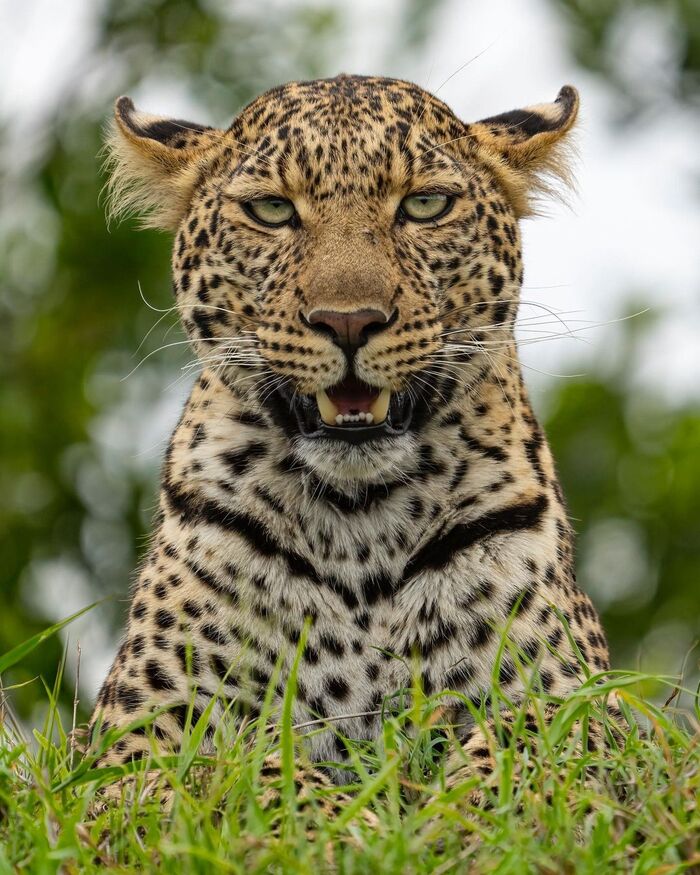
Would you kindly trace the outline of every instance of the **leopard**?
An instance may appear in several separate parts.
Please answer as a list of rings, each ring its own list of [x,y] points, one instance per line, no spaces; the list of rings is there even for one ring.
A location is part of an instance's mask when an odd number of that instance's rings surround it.
[[[178,751],[187,721],[205,719],[204,750],[222,719],[257,718],[265,702],[277,714],[294,675],[293,724],[315,728],[303,737],[312,780],[328,786],[328,772],[314,764],[347,762],[347,740],[379,742],[386,702],[417,683],[427,696],[443,691],[446,714],[461,729],[458,780],[494,770],[495,720],[513,721],[506,709],[479,724],[464,703],[483,703],[495,679],[508,702],[526,702],[534,688],[555,702],[581,687],[587,666],[602,674],[610,668],[607,642],[595,607],[575,581],[573,531],[551,451],[530,403],[515,333],[523,278],[521,223],[571,187],[579,95],[573,86],[562,86],[555,100],[465,123],[438,97],[403,79],[344,74],[276,86],[244,107],[226,130],[139,111],[129,97],[119,97],[107,139],[110,217],[137,215],[143,226],[171,233],[173,302],[200,370],[165,453],[153,534],[133,584],[126,629],[94,708],[92,731],[123,730],[100,756],[100,765],[126,765],[152,753]]]

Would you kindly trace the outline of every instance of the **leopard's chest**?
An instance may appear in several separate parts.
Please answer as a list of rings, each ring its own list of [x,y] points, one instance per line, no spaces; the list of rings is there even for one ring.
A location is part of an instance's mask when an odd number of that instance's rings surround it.
[[[293,663],[297,659],[297,689],[294,716],[297,725],[313,730],[327,722],[349,738],[375,738],[381,725],[380,714],[388,707],[401,709],[401,697],[418,679],[427,693],[449,687],[470,693],[488,682],[488,675],[480,669],[493,661],[483,649],[478,666],[472,663],[469,641],[470,619],[457,607],[472,576],[426,573],[407,580],[405,570],[425,530],[412,530],[403,510],[411,504],[410,489],[370,513],[343,516],[331,526],[328,515],[307,519],[303,527],[281,528],[273,534],[281,549],[270,556],[242,546],[237,532],[207,545],[220,568],[235,567],[236,598],[228,624],[236,631],[226,662],[235,664],[241,691],[249,701],[260,704],[277,667],[281,665],[276,703],[281,705]],[[322,733],[309,741],[317,758],[332,756],[333,734]]]
[[[408,703],[407,695],[413,683],[420,682],[427,694],[449,686],[468,693],[486,685],[488,675],[474,668],[465,674],[461,667],[472,663],[469,641],[458,625],[449,625],[435,609],[428,579],[411,590],[394,583],[394,591],[377,596],[371,604],[351,596],[351,590],[340,593],[328,587],[301,580],[287,583],[286,594],[268,594],[268,604],[274,606],[262,617],[242,599],[238,609],[238,624],[250,628],[256,649],[244,651],[245,659],[259,669],[272,655],[283,656],[276,704],[281,705],[295,659],[297,684],[294,718],[297,727],[313,734],[325,725],[336,728],[343,736],[362,739],[375,738],[380,729],[382,712],[402,710]],[[315,759],[336,758],[342,749],[332,731],[311,736],[309,742]],[[259,702],[265,691],[260,685],[253,694]]]

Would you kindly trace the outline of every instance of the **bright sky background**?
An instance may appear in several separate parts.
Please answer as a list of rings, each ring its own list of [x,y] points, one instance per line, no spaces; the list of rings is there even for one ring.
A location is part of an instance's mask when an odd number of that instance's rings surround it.
[[[629,378],[677,400],[700,397],[700,193],[697,182],[700,119],[674,105],[661,104],[655,112],[622,128],[615,123],[619,110],[614,96],[600,79],[576,67],[568,55],[564,26],[546,0],[450,0],[436,18],[428,46],[416,56],[388,58],[401,4],[400,0],[337,0],[347,17],[343,40],[333,54],[337,65],[328,74],[344,71],[402,76],[436,92],[466,121],[529,104],[554,99],[561,84],[572,83],[581,91],[579,191],[571,210],[553,203],[549,217],[524,223],[526,277],[523,298],[558,310],[587,343],[569,338],[523,347],[522,355],[537,402],[547,381],[539,371],[565,375],[585,371],[599,361],[615,361],[616,327],[586,327],[618,317],[628,295],[634,294],[659,312],[660,318]],[[0,33],[4,34],[0,68],[0,115],[12,120],[12,136],[18,144],[33,132],[89,52],[98,0],[0,0]],[[183,388],[164,400],[163,411],[140,411],[134,398],[139,386],[125,382],[125,405],[94,428],[107,453],[118,449],[135,463],[153,465],[178,414]],[[673,36],[664,21],[642,10],[627,21],[618,43],[623,74],[661,88],[674,52]],[[57,616],[91,601],[90,581],[60,563],[42,571],[53,585],[42,589],[43,608]],[[135,95],[140,106],[151,111],[188,117],[198,110],[178,87],[146,85]],[[83,648],[99,656],[83,668],[86,693],[93,694],[110,660],[99,623],[88,621],[70,632],[83,638]],[[526,318],[545,311],[526,305],[520,313]],[[275,0],[280,7],[297,0]]]

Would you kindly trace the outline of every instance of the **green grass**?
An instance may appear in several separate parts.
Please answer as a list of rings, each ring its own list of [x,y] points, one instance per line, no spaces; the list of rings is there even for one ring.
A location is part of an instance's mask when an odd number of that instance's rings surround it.
[[[385,715],[381,745],[346,744],[355,778],[349,787],[323,789],[304,803],[295,786],[297,763],[304,761],[299,736],[292,723],[293,680],[276,725],[265,708],[260,719],[237,729],[221,721],[215,736],[215,755],[206,758],[197,753],[206,718],[189,728],[179,756],[139,762],[119,798],[103,811],[95,812],[99,792],[125,769],[96,769],[90,757],[80,758],[62,724],[54,690],[46,690],[46,721],[28,740],[5,709],[0,738],[0,873],[142,872],[343,873],[497,872],[502,873],[668,873],[700,871],[700,751],[697,708],[683,714],[648,703],[637,692],[651,681],[646,675],[615,673],[590,677],[579,692],[564,702],[551,726],[540,725],[536,745],[516,731],[497,754],[497,769],[487,789],[489,803],[484,810],[469,808],[467,794],[484,781],[476,777],[452,790],[445,790],[445,751],[455,747],[450,728],[441,723],[440,696],[425,697],[413,689],[410,707]],[[618,744],[612,735],[606,752],[586,751],[585,734],[590,720],[606,720],[605,699],[615,689],[626,717],[624,741]],[[53,627],[0,659],[4,671],[58,628]],[[272,753],[282,764],[274,794],[265,782],[263,762]],[[335,798],[341,805],[334,817],[323,816],[323,801]],[[160,808],[160,787],[170,789],[170,810]],[[514,763],[525,763],[523,779],[515,778]],[[534,704],[539,713],[546,701],[540,696]]]

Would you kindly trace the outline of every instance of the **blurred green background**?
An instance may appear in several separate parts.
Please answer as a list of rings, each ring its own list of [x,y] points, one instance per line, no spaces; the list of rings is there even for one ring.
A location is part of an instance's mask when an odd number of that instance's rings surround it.
[[[182,335],[169,308],[169,238],[155,231],[137,231],[133,221],[107,229],[101,204],[100,135],[117,94],[148,96],[147,110],[167,113],[184,106],[202,122],[226,125],[238,108],[262,90],[284,80],[336,74],[338,58],[362,60],[366,68],[350,72],[386,72],[411,78],[435,56],[434,34],[452,13],[468,28],[471,3],[393,2],[391,20],[375,17],[367,27],[378,39],[364,48],[344,2],[253,3],[206,0],[112,0],[91,5],[88,36],[61,69],[60,89],[41,112],[23,114],[16,93],[0,115],[2,182],[0,230],[0,506],[1,562],[0,654],[54,620],[96,599],[111,596],[79,625],[35,651],[4,683],[24,684],[12,696],[21,715],[31,722],[42,696],[39,676],[51,685],[63,648],[69,648],[63,701],[72,700],[77,642],[82,646],[81,697],[86,709],[112,654],[133,570],[146,544],[162,450],[192,376],[180,369],[189,356],[180,342]],[[643,351],[667,341],[657,331],[664,309],[642,283],[622,277],[614,293],[618,317],[650,307],[645,314],[621,323],[577,354],[583,378],[536,377],[535,401],[544,418],[579,537],[579,578],[601,609],[616,666],[679,674],[686,656],[688,680],[697,672],[698,652],[691,649],[700,631],[700,412],[697,368],[688,391],[674,393],[634,377]],[[537,0],[537,13],[556,26],[563,63],[608,95],[614,107],[610,122],[617,135],[670,105],[685,118],[700,107],[700,18],[697,3]],[[663,76],[634,78],[619,63],[631,19],[673,45],[662,58]],[[698,149],[683,167],[682,182],[700,202]],[[27,43],[15,52],[41,52],[25,19],[19,29]],[[504,102],[492,111],[508,109],[509,60],[502,56]],[[690,299],[700,294],[700,269],[696,267]],[[41,2],[37,14],[59,14]],[[449,58],[454,71],[466,59]]]

